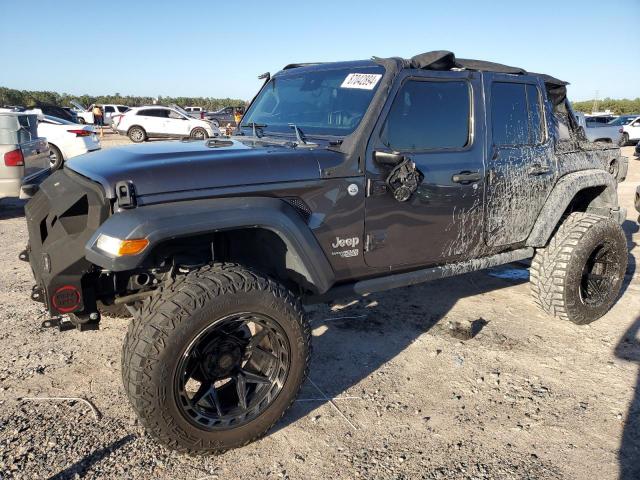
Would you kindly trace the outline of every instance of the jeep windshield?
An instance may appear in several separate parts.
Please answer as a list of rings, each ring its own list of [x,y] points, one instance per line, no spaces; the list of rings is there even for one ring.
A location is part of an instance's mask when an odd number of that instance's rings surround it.
[[[354,131],[363,117],[379,85],[385,69],[380,66],[360,66],[330,69],[314,69],[277,75],[263,88],[244,117],[241,126],[243,130],[259,127],[262,134],[295,134],[292,125],[296,126],[307,136],[346,136]]]

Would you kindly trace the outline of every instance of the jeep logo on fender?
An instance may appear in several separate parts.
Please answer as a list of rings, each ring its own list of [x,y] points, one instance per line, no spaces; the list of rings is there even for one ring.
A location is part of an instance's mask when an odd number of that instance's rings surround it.
[[[344,238],[336,237],[336,239],[334,243],[332,243],[332,247],[333,249],[345,247],[354,247],[358,245],[359,243],[359,239],[358,237],[354,237],[345,239]]]
[[[81,295],[79,291],[75,286],[67,285],[57,289],[52,297],[52,304],[60,313],[68,313],[77,309],[80,304]]]

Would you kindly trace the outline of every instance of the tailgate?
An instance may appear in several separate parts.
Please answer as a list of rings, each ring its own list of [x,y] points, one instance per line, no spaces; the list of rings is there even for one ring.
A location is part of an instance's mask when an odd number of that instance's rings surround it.
[[[37,138],[31,141],[21,143],[20,146],[23,154],[25,167],[24,174],[25,178],[24,182],[25,184],[29,183],[29,179],[40,174],[44,171],[50,168],[49,148],[45,138]]]

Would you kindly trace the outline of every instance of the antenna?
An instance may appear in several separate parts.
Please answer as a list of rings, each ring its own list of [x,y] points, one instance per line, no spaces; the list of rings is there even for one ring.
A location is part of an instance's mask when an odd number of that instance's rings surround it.
[[[595,97],[593,103],[592,110],[592,114],[595,114],[597,111],[598,113],[598,100],[599,92],[597,89],[595,92]]]

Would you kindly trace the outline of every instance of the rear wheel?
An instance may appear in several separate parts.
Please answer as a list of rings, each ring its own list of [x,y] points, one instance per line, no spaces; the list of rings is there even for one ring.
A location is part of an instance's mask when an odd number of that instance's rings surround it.
[[[293,401],[306,376],[310,355],[310,332],[300,302],[283,286],[255,272],[233,264],[217,264],[199,269],[166,287],[145,302],[139,315],[131,323],[124,343],[122,361],[124,387],[134,409],[149,432],[169,448],[184,452],[217,452],[244,445],[261,436],[280,418]]]
[[[50,167],[52,171],[60,169],[64,163],[64,159],[62,154],[59,148],[52,144],[49,144],[50,154]]]
[[[559,318],[578,324],[585,324],[593,322],[605,314],[617,299],[627,266],[627,248],[626,239],[620,226],[611,219],[586,213],[575,212],[568,216],[551,239],[547,247],[537,250],[531,266],[531,289],[537,304],[546,312]]]
[[[134,126],[129,129],[128,134],[129,137],[131,141],[135,143],[139,143],[143,142],[147,139],[147,135],[144,129],[143,128],[138,126]]]

